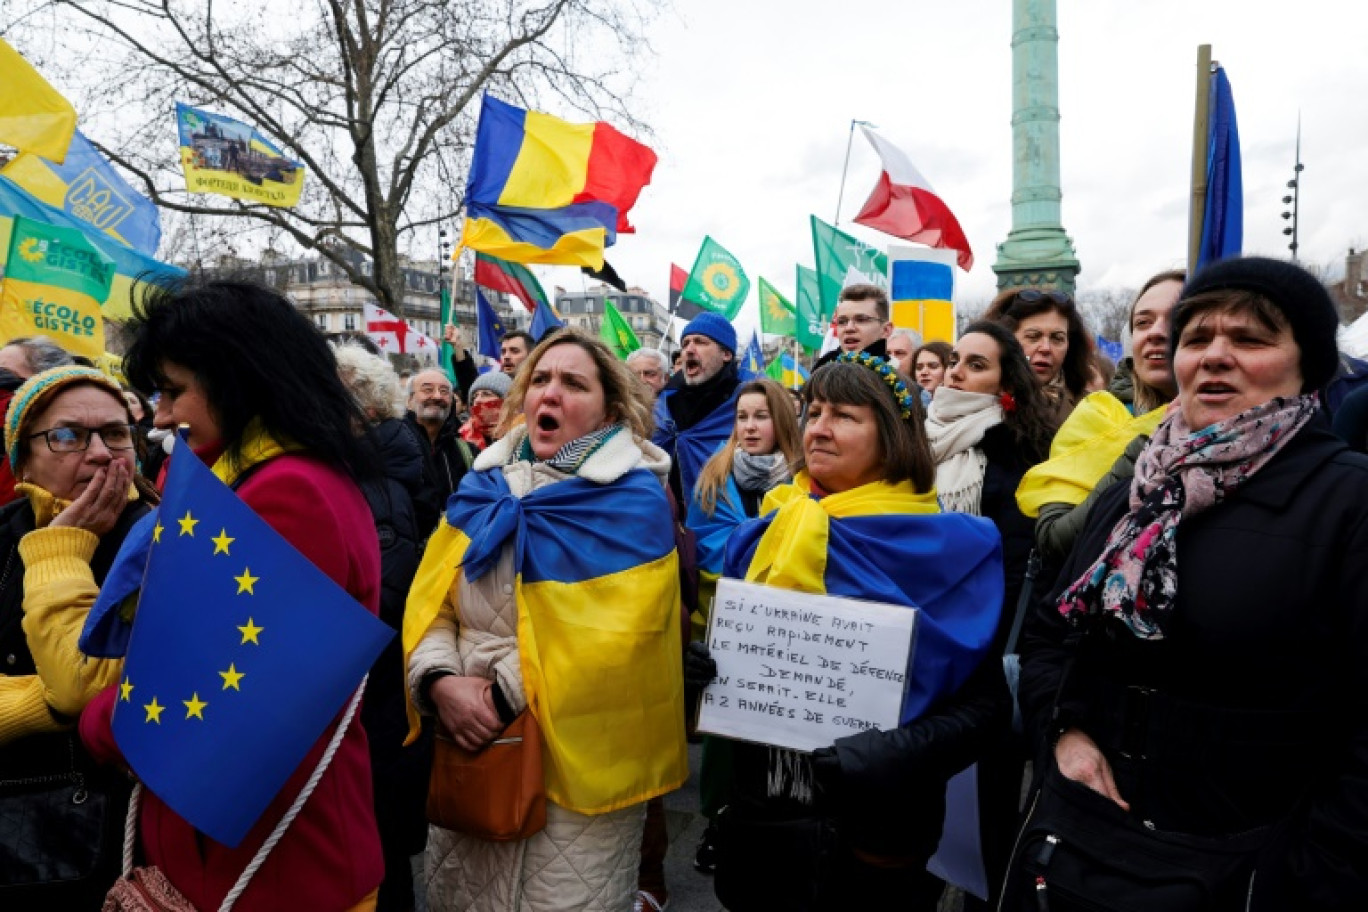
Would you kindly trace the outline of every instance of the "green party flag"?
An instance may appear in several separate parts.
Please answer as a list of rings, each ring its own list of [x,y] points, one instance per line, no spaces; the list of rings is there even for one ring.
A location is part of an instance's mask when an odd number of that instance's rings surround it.
[[[814,270],[798,265],[796,269],[796,336],[801,345],[811,353],[819,352],[822,346],[831,315],[823,312],[818,277]]]
[[[611,302],[605,300],[604,309],[604,316],[599,333],[603,341],[616,353],[619,358],[624,359],[633,352],[641,348],[641,344],[628,322]]]
[[[17,215],[12,219],[11,238],[4,278],[0,285],[0,345],[19,337],[41,334],[54,340],[69,353],[97,360],[104,354],[105,342],[101,304],[108,296],[115,272],[114,260],[92,245],[81,230],[51,225]]]
[[[869,245],[812,216],[811,226],[823,314],[833,315],[842,288],[854,284],[868,283],[888,289],[888,265],[886,255]]]
[[[738,260],[730,252],[706,235],[689,276],[682,297],[707,309],[721,314],[732,322],[740,310],[750,289],[750,281]]]
[[[796,334],[796,318],[792,304],[787,300],[771,285],[762,276],[758,281],[762,332],[775,335],[792,336]]]

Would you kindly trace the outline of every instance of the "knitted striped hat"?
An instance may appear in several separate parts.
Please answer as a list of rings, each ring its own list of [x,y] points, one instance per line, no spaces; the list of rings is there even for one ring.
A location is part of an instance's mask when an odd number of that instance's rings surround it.
[[[40,412],[44,403],[56,392],[76,384],[87,383],[96,385],[108,391],[120,401],[124,401],[122,388],[111,377],[96,369],[78,365],[67,365],[40,372],[23,383],[13,395],[5,421],[4,432],[5,450],[12,466],[17,466],[20,444],[29,429],[27,423],[32,417]]]

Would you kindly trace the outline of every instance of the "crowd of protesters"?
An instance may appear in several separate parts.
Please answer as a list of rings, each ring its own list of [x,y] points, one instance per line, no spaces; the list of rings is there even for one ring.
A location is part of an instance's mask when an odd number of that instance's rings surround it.
[[[272,910],[586,910],[659,912],[669,906],[663,797],[684,783],[699,698],[717,674],[707,639],[712,594],[722,577],[918,610],[899,725],[851,734],[811,753],[703,734],[699,778],[705,828],[693,856],[727,910],[937,909],[950,886],[928,870],[949,812],[971,816],[987,885],[962,898],[965,909],[1355,910],[1368,908],[1368,479],[1365,367],[1336,351],[1337,313],[1320,282],[1294,264],[1251,256],[1152,277],[1129,310],[1129,356],[1114,366],[1099,356],[1072,296],[1054,289],[1009,288],[950,344],[893,327],[887,293],[869,284],[844,288],[832,319],[836,341],[799,392],[740,373],[736,328],[706,311],[683,328],[678,361],[645,349],[621,362],[604,344],[573,329],[505,336],[498,364],[482,373],[454,329],[452,370],[422,370],[404,383],[386,358],[357,344],[331,345],[285,297],[253,284],[221,280],[145,291],[130,320],[122,383],[38,337],[0,346],[0,565],[0,846],[0,900],[7,909],[98,909],[130,863],[156,866],[170,895],[145,908]],[[77,638],[131,527],[157,505],[170,461],[199,458],[308,560],[401,635],[374,661],[356,726],[339,713],[239,846],[220,845],[133,781],[111,728],[122,660],[82,655]],[[971,810],[946,798],[952,779],[975,768]]]

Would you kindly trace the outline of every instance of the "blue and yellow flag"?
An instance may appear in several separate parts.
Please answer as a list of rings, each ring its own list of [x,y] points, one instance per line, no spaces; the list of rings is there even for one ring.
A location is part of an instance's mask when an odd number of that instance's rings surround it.
[[[62,210],[95,231],[104,233],[150,257],[156,254],[161,234],[159,211],[152,202],[132,188],[79,130],[74,134],[65,162],[57,164],[35,154],[20,154],[0,172],[24,189],[49,205]]]
[[[744,380],[753,379],[764,376],[765,363],[757,332],[753,332],[752,338],[742,354],[738,368],[740,377]]]
[[[0,37],[0,142],[26,152],[32,152],[59,163],[63,161],[75,130],[77,117],[73,105],[58,92],[4,39]]]
[[[666,451],[678,463],[683,493],[687,496],[692,492],[702,468],[715,452],[730,436],[735,419],[736,403],[735,394],[702,420],[687,429],[680,429],[668,407],[668,399],[677,392],[667,386],[657,399],[654,411],[656,428],[651,441]]]
[[[940,512],[934,491],[918,495],[910,484],[872,483],[841,493],[814,498],[807,474],[801,471],[792,483],[771,490],[762,505],[762,518],[745,524],[734,533],[726,549],[723,575],[792,590],[828,594],[914,607],[921,610],[901,716],[903,725],[918,717],[941,698],[957,691],[988,653],[1001,613],[1004,587],[1000,535],[991,521],[963,514]]]
[[[22,217],[13,218],[5,276],[0,283],[0,346],[12,339],[37,334],[49,337],[70,353],[95,360],[103,356],[105,347],[104,323],[99,306],[108,294],[114,274],[113,261],[87,241],[86,235],[77,230],[52,226]]]
[[[176,109],[181,159],[188,192],[213,193],[276,207],[292,207],[299,201],[306,170],[301,163],[286,158],[278,147],[253,128],[233,118],[197,109],[177,102]]]
[[[403,633],[406,662],[436,617],[459,572],[476,581],[494,567],[505,544],[514,549],[520,666],[529,706],[545,736],[544,765],[548,796],[559,805],[586,814],[606,813],[676,789],[688,776],[684,733],[678,564],[668,506],[662,485],[647,469],[634,470],[607,485],[576,476],[514,498],[500,469],[467,473],[426,549],[407,602]],[[417,735],[417,715],[410,706],[410,733]]]
[[[766,370],[766,375],[790,389],[797,389],[809,379],[809,372],[799,364],[796,361],[792,355],[785,353],[772,362]]]
[[[107,296],[102,302],[102,310],[105,317],[116,320],[125,319],[130,315],[132,290],[137,281],[165,284],[183,278],[186,274],[184,270],[146,256],[103,233],[91,231],[89,225],[43,202],[25,191],[0,173],[0,256],[10,248],[11,224],[14,216],[23,216],[48,225],[84,232],[88,241],[115,262],[115,274]]]
[[[128,764],[148,788],[197,829],[230,848],[239,844],[357,687],[393,632],[308,560],[236,496],[183,443],[170,464],[164,496],[151,529],[150,549],[113,720],[113,734]]]

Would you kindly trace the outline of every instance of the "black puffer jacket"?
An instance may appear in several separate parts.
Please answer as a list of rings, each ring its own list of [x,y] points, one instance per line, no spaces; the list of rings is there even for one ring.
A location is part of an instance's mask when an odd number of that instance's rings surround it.
[[[1141,641],[1114,620],[1095,624],[1083,642],[1056,714],[1051,710],[1072,650],[1064,643],[1073,630],[1056,609],[1058,597],[1099,556],[1114,525],[1128,510],[1129,485],[1115,485],[1099,498],[1054,590],[1028,620],[1022,654],[1021,697],[1029,729],[1046,757],[1056,730],[1077,727],[1097,741],[1113,768],[1119,790],[1137,817],[1164,829],[1211,835],[1228,834],[1291,818],[1290,832],[1258,872],[1252,909],[1368,910],[1368,458],[1348,452],[1319,415],[1227,500],[1179,523],[1176,606],[1163,640]]]
[[[426,431],[418,422],[414,413],[409,411],[403,420],[419,448],[421,486],[414,494],[414,510],[421,543],[436,529],[449,498],[455,491],[474,460],[475,454],[469,444],[459,437],[461,422],[454,414],[446,420],[434,441],[430,440]]]
[[[405,682],[401,640],[397,635],[386,647],[372,667],[361,714],[370,749],[377,821],[387,857],[398,853],[391,850],[400,845],[404,855],[416,854],[425,844],[427,827],[424,806],[431,756],[431,742],[427,734],[412,746],[403,747],[408,727],[405,706]],[[397,631],[401,630],[406,598],[420,560],[420,533],[416,519],[415,498],[421,494],[423,482],[423,460],[419,442],[404,421],[388,418],[373,428],[384,473],[381,479],[366,482],[362,488],[375,519],[381,558],[380,618]]]

